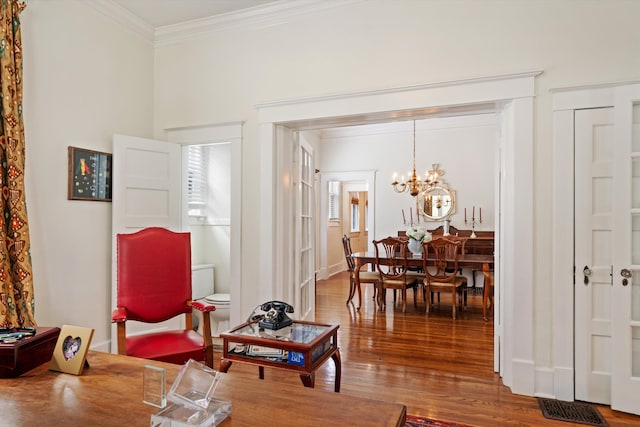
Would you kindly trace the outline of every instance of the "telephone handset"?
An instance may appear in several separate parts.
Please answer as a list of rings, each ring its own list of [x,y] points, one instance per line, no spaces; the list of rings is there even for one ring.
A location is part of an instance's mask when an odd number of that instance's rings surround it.
[[[265,312],[264,318],[259,321],[259,327],[267,329],[276,330],[283,328],[292,324],[293,323],[292,319],[288,317],[286,313],[294,313],[294,307],[281,301],[269,301],[261,305],[261,310]]]

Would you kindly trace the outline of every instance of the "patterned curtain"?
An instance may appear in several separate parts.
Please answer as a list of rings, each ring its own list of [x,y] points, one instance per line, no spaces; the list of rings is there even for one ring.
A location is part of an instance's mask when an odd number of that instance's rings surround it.
[[[0,327],[23,326],[35,326],[34,309],[34,292],[31,260],[30,255],[30,242],[25,197],[24,173],[25,159],[25,142],[22,112],[23,82],[21,33],[20,29],[19,14],[26,5],[18,0],[0,0],[0,181],[0,186],[2,193],[0,197],[0,261]]]

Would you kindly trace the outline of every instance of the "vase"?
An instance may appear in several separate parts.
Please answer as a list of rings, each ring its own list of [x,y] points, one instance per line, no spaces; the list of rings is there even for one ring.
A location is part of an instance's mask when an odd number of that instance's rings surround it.
[[[423,249],[422,244],[421,242],[412,238],[409,238],[408,247],[408,248],[411,252],[413,255],[413,257],[422,257],[422,253]]]

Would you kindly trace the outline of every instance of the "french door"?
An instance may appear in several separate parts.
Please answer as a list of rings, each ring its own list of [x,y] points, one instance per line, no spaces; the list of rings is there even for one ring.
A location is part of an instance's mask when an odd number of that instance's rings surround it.
[[[296,221],[296,238],[294,239],[295,255],[294,267],[295,287],[294,295],[300,318],[313,320],[315,316],[315,253],[314,196],[314,186],[315,172],[313,150],[310,145],[301,140],[300,133],[296,133],[295,137],[298,141],[297,145],[296,166],[297,183],[296,194],[296,207],[295,211]]]
[[[614,107],[575,111],[575,339],[575,399],[611,405],[613,409],[640,414],[640,348],[640,85],[616,87]]]

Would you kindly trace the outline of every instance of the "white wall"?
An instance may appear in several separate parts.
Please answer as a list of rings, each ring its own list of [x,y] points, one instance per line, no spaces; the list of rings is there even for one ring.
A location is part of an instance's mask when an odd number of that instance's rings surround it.
[[[152,135],[152,103],[153,53],[152,44],[135,34],[127,31],[103,14],[77,0],[29,0],[27,7],[20,16],[24,50],[24,113],[26,144],[26,196],[31,232],[31,252],[34,274],[36,320],[41,325],[58,326],[68,324],[95,328],[92,347],[104,346],[110,337],[111,285],[111,202],[67,201],[67,146],[73,146],[112,153],[112,134],[117,133],[148,137]]]
[[[468,219],[470,219],[472,206],[476,206],[476,216],[483,207],[483,224],[479,225],[478,230],[493,230],[495,157],[497,142],[497,126],[495,114],[418,120],[416,124],[416,166],[418,174],[423,177],[426,170],[432,169],[432,163],[438,163],[445,174],[442,178],[457,195],[457,207],[450,224],[460,229],[471,229],[464,222],[464,207],[468,209]],[[392,235],[408,227],[411,209],[414,221],[418,220],[415,209],[415,200],[407,193],[396,193],[390,184],[393,174],[408,176],[413,160],[413,121],[376,125],[360,126],[323,131],[320,147],[320,169],[325,172],[353,171],[369,169],[376,170],[375,199],[376,230],[374,235],[370,233],[370,240]],[[441,220],[425,225],[430,229],[443,225]],[[403,223],[402,210],[407,223]]]

